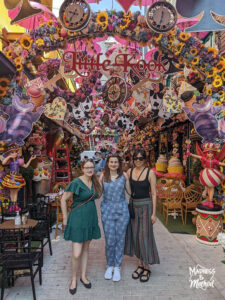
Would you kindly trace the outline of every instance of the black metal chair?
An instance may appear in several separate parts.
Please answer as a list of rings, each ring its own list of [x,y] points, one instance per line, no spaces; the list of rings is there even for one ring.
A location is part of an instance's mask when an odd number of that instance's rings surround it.
[[[12,281],[12,285],[14,285],[14,279],[18,277],[31,277],[31,282],[33,295],[33,299],[36,300],[36,296],[35,289],[34,279],[37,273],[39,273],[39,280],[40,286],[42,283],[42,252],[40,248],[31,247],[32,228],[27,229],[10,229],[0,230],[0,265],[2,268],[1,293],[1,300],[3,300],[4,296],[5,282],[11,279]]]
[[[52,255],[52,250],[50,234],[51,230],[50,221],[50,209],[48,204],[41,200],[35,203],[28,205],[29,214],[30,218],[34,219],[38,221],[38,224],[33,228],[32,237],[32,241],[37,241],[41,242],[41,246],[42,252],[43,254],[44,247],[49,243],[49,247],[50,255]]]

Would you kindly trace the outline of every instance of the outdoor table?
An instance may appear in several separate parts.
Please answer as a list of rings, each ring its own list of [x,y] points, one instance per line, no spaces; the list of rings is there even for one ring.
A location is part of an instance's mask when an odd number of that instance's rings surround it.
[[[36,226],[38,222],[37,220],[29,219],[27,219],[27,223],[25,225],[23,224],[19,225],[15,225],[15,224],[14,220],[8,220],[4,222],[1,224],[0,225],[0,229],[24,229],[32,227],[32,228]]]

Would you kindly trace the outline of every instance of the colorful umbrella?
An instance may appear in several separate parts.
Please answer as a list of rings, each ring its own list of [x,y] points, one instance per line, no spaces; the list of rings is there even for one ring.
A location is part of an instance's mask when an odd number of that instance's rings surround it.
[[[30,30],[34,29],[40,26],[40,23],[45,22],[46,22],[51,19],[57,20],[56,19],[56,18],[52,11],[50,10],[45,6],[39,3],[29,1],[31,2],[29,2],[32,7],[37,9],[41,9],[43,12],[40,13],[40,14],[29,17],[17,23],[17,25],[18,25],[27,29]],[[13,19],[17,16],[23,2],[21,2],[21,3],[19,6],[12,10],[8,11],[8,16],[12,19]]]

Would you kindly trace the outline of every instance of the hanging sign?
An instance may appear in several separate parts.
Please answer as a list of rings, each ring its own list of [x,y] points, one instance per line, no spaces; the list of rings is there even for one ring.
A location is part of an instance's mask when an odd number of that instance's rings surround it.
[[[146,71],[153,72],[166,73],[168,69],[167,65],[168,61],[162,59],[163,55],[159,55],[156,60],[154,58],[148,62],[144,60],[134,61],[134,54],[118,54],[114,60],[107,59],[101,62],[100,61],[101,53],[95,56],[86,55],[82,52],[77,52],[69,51],[64,54],[62,60],[68,66],[79,75],[83,77],[87,77],[90,76],[91,72],[96,71],[108,71],[116,67],[121,67],[123,73],[127,73],[132,69],[138,76],[141,72]]]

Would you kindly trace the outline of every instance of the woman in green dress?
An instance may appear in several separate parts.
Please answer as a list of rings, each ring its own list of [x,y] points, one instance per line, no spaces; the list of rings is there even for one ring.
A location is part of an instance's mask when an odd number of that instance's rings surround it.
[[[63,214],[63,224],[66,225],[64,236],[65,240],[69,240],[72,241],[72,281],[69,290],[71,294],[75,294],[77,285],[76,278],[79,264],[81,261],[81,276],[80,280],[86,288],[91,288],[91,284],[86,277],[86,273],[88,257],[88,252],[91,239],[99,239],[101,236],[100,229],[98,225],[98,221],[97,212],[94,200],[101,194],[101,187],[97,178],[94,172],[94,162],[91,160],[85,160],[81,165],[83,175],[73,180],[66,188],[61,200],[61,206]],[[67,221],[67,207],[66,202],[69,198],[73,197],[73,202],[70,209],[70,213]]]

